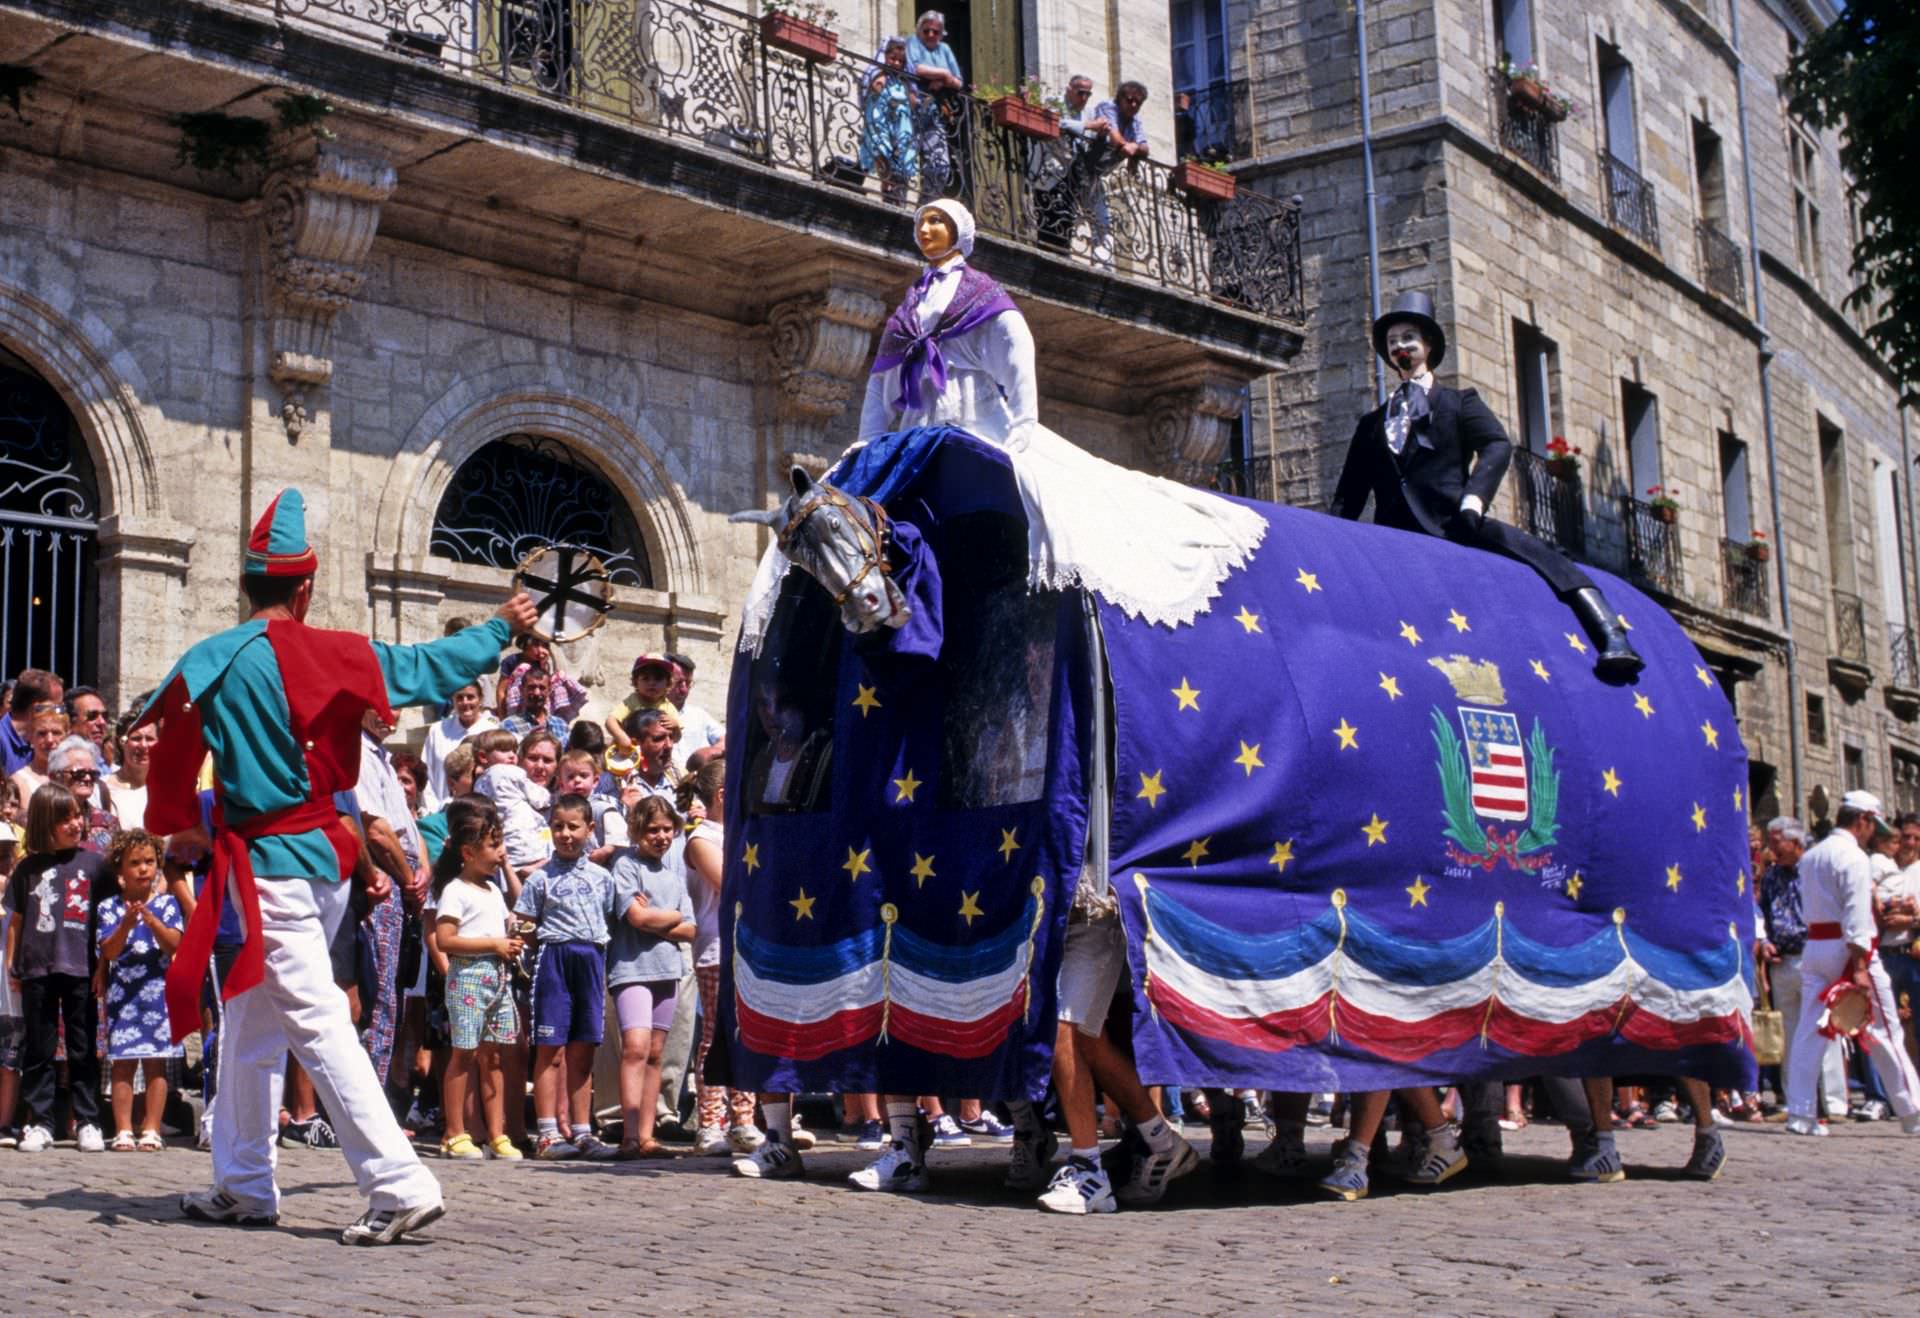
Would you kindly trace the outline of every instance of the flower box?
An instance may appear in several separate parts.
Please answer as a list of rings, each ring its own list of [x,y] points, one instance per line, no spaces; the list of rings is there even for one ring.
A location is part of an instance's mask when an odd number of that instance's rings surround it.
[[[1769,561],[1771,554],[1771,548],[1769,544],[1763,541],[1755,541],[1749,543],[1746,547],[1748,557],[1751,561],[1761,563]]]
[[[1060,136],[1060,117],[1058,112],[1015,95],[1007,95],[990,102],[991,120],[996,127],[1011,130],[1034,138],[1054,139]]]
[[[1189,161],[1178,165],[1173,171],[1170,182],[1172,187],[1193,197],[1222,201],[1231,201],[1237,193],[1237,181],[1233,175]]]
[[[832,61],[838,54],[838,34],[831,29],[807,22],[785,12],[771,12],[760,18],[760,31],[764,44],[798,56],[810,62]]]
[[[1558,123],[1569,117],[1571,106],[1569,101],[1551,92],[1547,86],[1534,77],[1522,75],[1511,77],[1508,82],[1508,92],[1511,101],[1527,112],[1537,115],[1549,122]]]
[[[1650,512],[1654,519],[1662,523],[1671,525],[1677,522],[1678,506],[1671,504],[1655,503],[1650,505]]]
[[[1549,457],[1546,464],[1550,475],[1562,481],[1572,481],[1578,478],[1579,466],[1577,458],[1569,457]]]

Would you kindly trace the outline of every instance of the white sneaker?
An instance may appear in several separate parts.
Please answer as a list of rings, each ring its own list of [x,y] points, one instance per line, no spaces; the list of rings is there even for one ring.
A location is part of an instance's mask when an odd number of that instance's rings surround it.
[[[796,1179],[804,1177],[804,1167],[800,1154],[779,1140],[767,1139],[756,1149],[749,1154],[735,1159],[732,1165],[733,1174],[755,1179]]]
[[[815,1134],[803,1126],[799,1115],[796,1113],[791,1116],[788,1142],[793,1149],[803,1152],[815,1148],[817,1141]]]
[[[1196,1169],[1199,1164],[1198,1154],[1178,1132],[1170,1132],[1170,1142],[1164,1150],[1156,1151],[1149,1146],[1136,1153],[1130,1177],[1114,1193],[1120,1202],[1131,1206],[1149,1204],[1159,1201],[1171,1183]]]
[[[102,1130],[96,1125],[90,1123],[80,1127],[77,1134],[77,1147],[80,1152],[96,1153],[105,1151],[105,1143]]]
[[[19,1139],[18,1150],[23,1153],[35,1153],[44,1151],[53,1145],[53,1134],[49,1128],[39,1125],[28,1125]]]
[[[714,1156],[728,1154],[732,1150],[726,1132],[717,1127],[701,1127],[695,1136],[695,1154],[701,1156]]]
[[[862,1190],[902,1193],[916,1193],[926,1190],[926,1170],[913,1156],[905,1144],[895,1139],[876,1162],[849,1175],[849,1181]]]
[[[213,1144],[213,1118],[210,1112],[201,1117],[198,1128],[195,1144],[197,1149],[201,1151],[211,1151]]]
[[[1046,1191],[1038,1197],[1039,1206],[1049,1211],[1072,1215],[1086,1215],[1116,1212],[1118,1207],[1107,1174],[1098,1164],[1070,1156],[1054,1175]]]
[[[1407,1178],[1410,1183],[1418,1185],[1439,1185],[1467,1168],[1468,1159],[1461,1146],[1459,1125],[1450,1122],[1426,1133],[1424,1147],[1416,1163],[1411,1166]]]
[[[727,1143],[732,1151],[741,1155],[749,1155],[761,1148],[765,1141],[765,1134],[752,1124],[730,1126],[726,1135]]]
[[[1787,1135],[1826,1137],[1829,1133],[1828,1128],[1811,1117],[1790,1116],[1783,1128]]]

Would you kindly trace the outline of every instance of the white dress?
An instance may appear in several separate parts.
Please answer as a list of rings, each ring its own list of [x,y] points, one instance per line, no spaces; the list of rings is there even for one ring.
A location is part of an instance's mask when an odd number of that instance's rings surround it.
[[[954,425],[1007,451],[1022,498],[1029,526],[1029,585],[1036,589],[1087,588],[1128,614],[1168,627],[1184,625],[1208,610],[1226,577],[1249,561],[1267,531],[1260,513],[1205,491],[1104,461],[1039,423],[1034,339],[1022,315],[1008,311],[940,344],[946,363],[946,384],[936,395],[924,380],[926,400],[918,411],[899,409],[900,366],[869,376],[855,450],[879,434],[925,425]],[[759,567],[743,618],[741,648],[758,649],[789,562],[777,547],[770,547]],[[956,290],[961,262],[953,261],[931,285],[917,308],[923,329],[945,311]]]

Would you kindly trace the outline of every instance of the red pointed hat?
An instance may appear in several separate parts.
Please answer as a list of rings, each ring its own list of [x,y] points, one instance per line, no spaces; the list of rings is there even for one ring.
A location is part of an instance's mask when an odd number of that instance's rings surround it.
[[[307,541],[303,497],[297,489],[289,487],[283,490],[271,501],[254,527],[248,541],[243,571],[248,575],[281,576],[306,576],[317,571],[317,556]]]

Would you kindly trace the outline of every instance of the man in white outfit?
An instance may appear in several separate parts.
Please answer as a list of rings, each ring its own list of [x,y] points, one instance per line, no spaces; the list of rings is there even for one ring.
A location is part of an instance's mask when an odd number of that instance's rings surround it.
[[[1792,1055],[1792,1033],[1801,1015],[1801,963],[1807,940],[1798,867],[1811,838],[1798,819],[1781,816],[1770,821],[1766,828],[1775,863],[1755,880],[1758,892],[1757,917],[1761,924],[1755,958],[1765,965],[1772,1005],[1780,1014],[1787,1033],[1781,1066],[1782,1084]],[[1824,1114],[1831,1120],[1844,1120],[1849,1112],[1843,1049],[1837,1040],[1819,1040],[1822,1059],[1819,1072]]]
[[[1920,1134],[1920,1081],[1899,1040],[1899,1024],[1890,981],[1875,952],[1877,938],[1870,860],[1864,846],[1876,836],[1891,835],[1878,798],[1861,790],[1844,795],[1833,833],[1806,853],[1799,866],[1802,903],[1809,937],[1801,961],[1801,1009],[1787,1063],[1788,1134],[1825,1135],[1815,1116],[1815,1093],[1825,1041],[1819,1030],[1823,1010],[1822,995],[1835,980],[1847,980],[1871,996],[1872,1016],[1861,1037],[1906,1134]]]

